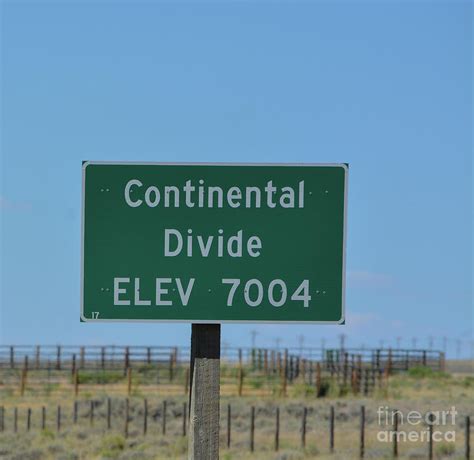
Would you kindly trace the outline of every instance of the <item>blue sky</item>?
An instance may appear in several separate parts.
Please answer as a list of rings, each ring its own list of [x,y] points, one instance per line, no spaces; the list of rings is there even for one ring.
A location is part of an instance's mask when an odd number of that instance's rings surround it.
[[[413,336],[425,347],[433,335],[435,348],[441,347],[441,337],[448,337],[450,351],[454,351],[455,339],[462,339],[466,353],[473,329],[472,278],[472,12],[471,2],[249,2],[180,2],[79,3],[2,2],[1,65],[1,274],[0,343],[70,343],[189,344],[190,326],[177,324],[79,324],[81,160],[96,160],[260,162],[350,162],[347,262],[347,322],[346,326],[223,325],[223,341],[235,345],[249,345],[251,329],[258,330],[257,345],[272,345],[278,336],[286,346],[297,345],[301,334],[307,346],[336,343],[339,333],[347,334],[349,345],[393,343],[400,336],[402,346],[411,346]]]

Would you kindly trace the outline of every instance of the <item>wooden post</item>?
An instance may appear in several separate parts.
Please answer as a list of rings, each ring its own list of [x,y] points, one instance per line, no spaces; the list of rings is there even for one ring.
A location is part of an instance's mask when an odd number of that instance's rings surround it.
[[[35,357],[35,368],[38,369],[40,368],[40,345],[36,346]]]
[[[107,429],[111,429],[111,397],[107,398]]]
[[[171,382],[173,381],[174,373],[174,355],[172,351],[169,356],[169,381]]]
[[[1,406],[0,409],[0,432],[3,432],[4,430],[4,414],[5,410],[4,406]]]
[[[124,375],[127,372],[130,365],[130,361],[129,349],[128,345],[125,349],[124,362]]]
[[[470,417],[466,415],[465,424],[465,460],[469,460],[471,456],[470,455]]]
[[[219,458],[219,438],[220,360],[220,336],[221,328],[220,324],[192,324],[190,375],[191,380],[190,403],[190,422],[188,448],[188,458],[195,460],[213,460]]]
[[[125,403],[125,424],[124,433],[126,438],[128,437],[128,433],[129,415],[129,398],[126,398]]]
[[[238,396],[241,397],[243,393],[243,392],[244,372],[242,367],[239,367],[238,376]]]
[[[90,425],[93,426],[94,420],[94,403],[92,399],[90,402],[90,414],[89,412],[90,420]]]
[[[74,388],[74,394],[76,398],[78,396],[79,384],[79,370],[77,369],[76,368],[73,376]]]
[[[144,401],[143,426],[143,434],[146,435],[147,431],[148,412],[148,407],[147,400],[145,397]]]
[[[132,369],[133,368],[129,367],[127,369],[127,395],[129,396],[131,395],[132,381]]]
[[[104,370],[105,368],[105,358],[106,352],[105,347],[102,346],[101,349],[101,369]]]
[[[279,445],[280,425],[280,410],[278,406],[276,409],[276,416],[275,435],[275,451],[278,451],[279,449]]]
[[[162,412],[162,434],[165,435],[166,433],[166,424],[167,406],[167,401],[165,400],[163,401]]]
[[[59,432],[61,428],[61,407],[59,404],[57,407],[57,415],[56,419],[57,431]]]
[[[428,417],[429,423],[428,429],[429,431],[429,440],[428,450],[429,448],[428,456],[429,460],[433,460],[433,422],[434,418],[433,414],[430,413]]]
[[[12,346],[10,346],[10,367],[12,370],[15,366],[14,351],[14,347]]]
[[[189,389],[189,368],[186,368],[185,372],[184,389],[184,394],[187,395],[188,395]]]
[[[58,345],[57,348],[56,366],[56,370],[61,370],[61,346]]]
[[[46,426],[46,407],[44,406],[42,406],[42,412],[41,425],[41,429],[44,430],[45,430]]]
[[[75,424],[77,423],[78,411],[78,401],[74,401],[73,410],[73,423]]]
[[[321,396],[321,366],[319,362],[317,362],[316,365],[316,396],[319,397]]]
[[[307,407],[304,407],[303,410],[302,422],[301,435],[301,445],[303,449],[305,448],[306,444],[306,429],[307,411]]]
[[[282,385],[282,395],[285,396],[287,395],[287,388],[288,368],[288,349],[285,349],[284,355],[284,359],[282,375],[283,380]]]
[[[80,368],[83,369],[84,369],[85,365],[85,349],[84,347],[80,347]]]
[[[27,375],[28,369],[28,358],[29,357],[25,356],[24,361],[24,366],[22,370],[21,377],[21,381],[20,392],[21,396],[24,396],[24,394],[26,386]]]
[[[393,430],[394,434],[393,439],[393,456],[394,458],[398,458],[398,413],[397,411],[393,414],[394,416],[393,425],[394,423]]]
[[[229,403],[227,406],[227,447],[229,450],[231,443],[231,406]]]
[[[183,411],[182,430],[182,435],[183,437],[186,436],[187,428],[187,422],[186,424],[187,418],[187,404],[185,401],[183,404]]]
[[[147,347],[147,363],[148,365],[151,364],[151,348],[149,347]]]
[[[330,452],[333,453],[334,451],[334,423],[335,419],[334,406],[330,406],[330,422],[329,429],[330,433],[329,440],[329,444]]]
[[[251,408],[250,427],[250,451],[253,452],[254,452],[254,442],[255,422],[255,408],[253,405]]]
[[[27,411],[27,431],[30,431],[31,425],[31,408],[28,408]]]
[[[18,429],[18,410],[16,406],[14,409],[14,432],[16,433]]]
[[[76,370],[76,356],[74,353],[72,356],[71,369],[71,373],[73,377],[74,377]]]
[[[365,406],[361,406],[360,419],[360,459],[364,458],[365,452]]]

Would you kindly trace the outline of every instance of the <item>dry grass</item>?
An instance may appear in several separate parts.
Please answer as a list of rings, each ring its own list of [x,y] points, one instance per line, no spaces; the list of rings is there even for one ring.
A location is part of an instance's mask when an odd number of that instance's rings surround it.
[[[263,459],[281,460],[320,459],[345,460],[359,457],[359,417],[361,404],[366,407],[366,458],[379,459],[392,457],[392,444],[377,441],[377,432],[387,428],[378,426],[377,407],[384,406],[400,410],[405,414],[411,410],[425,412],[451,409],[454,405],[458,413],[455,429],[456,443],[435,443],[435,458],[463,459],[464,433],[464,416],[474,414],[474,377],[469,375],[415,374],[395,376],[390,379],[388,386],[378,391],[370,399],[350,394],[340,397],[336,388],[332,389],[328,398],[317,398],[302,384],[289,386],[289,396],[285,398],[253,395],[240,398],[233,396],[234,391],[223,391],[221,415],[221,458],[228,460]],[[78,398],[80,410],[78,423],[74,425],[72,419],[74,396],[70,385],[63,384],[48,392],[49,396],[27,389],[25,396],[20,397],[17,390],[0,385],[0,405],[5,406],[5,431],[0,434],[0,460],[31,460],[54,459],[60,460],[131,459],[186,459],[187,439],[182,434],[184,391],[179,395],[165,385],[135,387],[132,393],[128,438],[124,436],[124,403],[126,387],[119,383],[110,385],[84,385]],[[406,459],[427,458],[428,442],[404,442],[399,445],[400,458]],[[330,455],[328,436],[328,415],[331,404],[336,408],[335,452]],[[281,407],[281,432],[279,453],[274,451],[275,406]],[[250,406],[256,406],[255,453],[249,451]],[[232,407],[232,440],[230,450],[226,446],[226,410],[229,403]],[[301,447],[301,420],[304,405],[308,408],[306,448]],[[112,395],[112,429],[106,429],[106,396]],[[143,399],[146,395],[149,408],[148,434],[143,435]],[[162,399],[167,399],[167,433],[162,435]],[[59,433],[56,428],[56,406],[62,407],[62,426]],[[18,433],[13,432],[13,407],[19,410]],[[47,408],[46,430],[40,430],[42,405]],[[26,433],[26,415],[28,407],[32,409],[31,430]],[[95,400],[93,425],[90,424],[90,399]],[[419,425],[416,429],[425,430],[425,425]],[[442,430],[452,429],[449,425]]]

